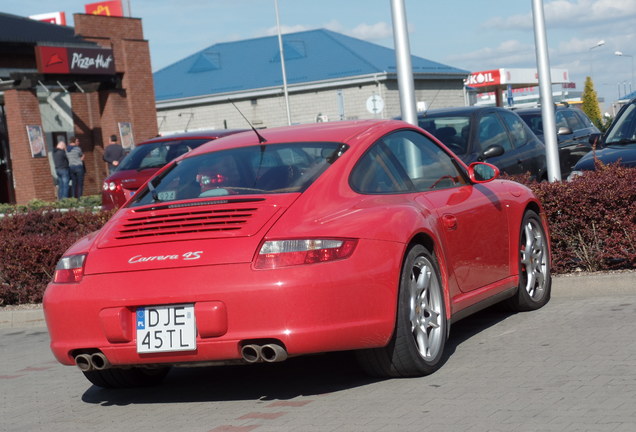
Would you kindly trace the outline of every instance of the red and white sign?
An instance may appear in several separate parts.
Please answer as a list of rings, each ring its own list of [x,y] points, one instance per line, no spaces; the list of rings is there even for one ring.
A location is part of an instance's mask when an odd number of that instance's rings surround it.
[[[109,16],[115,16],[120,17],[124,16],[123,11],[122,2],[119,0],[115,0],[111,1],[105,1],[88,4],[85,5],[85,10],[86,14],[100,15]]]
[[[517,87],[522,86],[529,86],[538,85],[539,82],[537,70],[528,68],[513,69],[501,68],[501,69],[476,72],[471,73],[465,81],[465,86],[477,88],[512,85]],[[565,69],[551,69],[550,73],[552,84],[558,84],[570,82],[569,77],[569,72]]]
[[[112,49],[102,48],[73,48],[54,46],[36,46],[36,59],[39,72],[49,74],[87,74],[110,75],[115,74],[114,56]]]
[[[29,18],[38,21],[61,25],[66,25],[66,20],[64,12],[52,12],[48,13],[40,14],[29,16]]]
[[[500,70],[491,70],[487,71],[484,71],[472,73],[465,81],[465,85],[469,87],[483,87],[487,86],[498,85],[501,83],[501,79]]]

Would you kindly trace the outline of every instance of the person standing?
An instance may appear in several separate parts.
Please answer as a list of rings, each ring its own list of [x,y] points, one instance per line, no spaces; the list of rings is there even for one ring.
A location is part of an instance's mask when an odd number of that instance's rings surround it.
[[[72,183],[72,196],[79,199],[83,193],[83,187],[85,171],[84,164],[84,155],[79,145],[79,139],[73,135],[69,141],[69,146],[67,150],[67,156],[69,164],[70,179]]]
[[[122,145],[117,143],[117,135],[111,135],[110,137],[109,144],[106,148],[103,155],[103,160],[109,164],[109,175],[113,173],[116,168],[125,155]]]
[[[68,198],[70,176],[69,169],[69,162],[66,153],[66,144],[63,139],[60,139],[57,144],[53,152],[53,160],[57,178],[58,192],[58,199]]]

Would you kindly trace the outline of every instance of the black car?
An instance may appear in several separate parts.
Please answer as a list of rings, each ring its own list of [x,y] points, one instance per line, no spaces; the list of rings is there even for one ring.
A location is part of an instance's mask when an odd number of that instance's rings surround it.
[[[561,174],[565,178],[570,173],[577,162],[587,153],[592,149],[590,142],[590,137],[600,133],[589,118],[579,109],[566,105],[555,105],[555,117],[557,137],[558,142]],[[514,110],[526,123],[539,139],[545,142],[544,137],[543,122],[541,108],[529,108],[525,109]]]
[[[515,112],[503,108],[493,107],[469,107],[437,109],[418,114],[419,126],[430,132],[462,159],[467,164],[478,161],[484,161],[495,165],[502,171],[511,175],[529,172],[536,180],[547,179],[545,146]]]
[[[595,158],[604,163],[609,164],[618,162],[622,165],[628,167],[636,167],[636,99],[632,99],[629,103],[623,106],[604,135],[600,136],[597,143],[597,149],[588,153],[579,160],[575,166],[570,178],[580,173],[585,170],[595,170]]]

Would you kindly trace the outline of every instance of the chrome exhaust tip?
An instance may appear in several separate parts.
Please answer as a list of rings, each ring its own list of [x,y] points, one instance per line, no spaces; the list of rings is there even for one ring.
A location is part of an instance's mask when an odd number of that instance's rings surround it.
[[[242,346],[241,351],[241,355],[244,360],[249,363],[255,363],[261,361],[261,346],[253,344]]]
[[[266,362],[279,362],[283,361],[287,359],[288,355],[285,349],[281,346],[277,344],[266,344],[261,347],[261,355],[262,359]]]
[[[111,367],[110,363],[104,354],[100,352],[91,355],[90,358],[92,365],[95,370],[103,370]]]
[[[91,360],[91,356],[87,354],[78,354],[80,355],[75,356],[75,361],[78,368],[84,372],[88,371],[93,370],[93,364]]]

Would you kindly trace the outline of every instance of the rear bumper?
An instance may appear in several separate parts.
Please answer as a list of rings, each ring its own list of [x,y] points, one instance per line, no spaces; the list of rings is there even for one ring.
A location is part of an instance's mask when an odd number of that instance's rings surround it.
[[[396,302],[403,245],[396,243],[366,241],[362,240],[351,258],[342,261],[270,270],[253,270],[250,263],[88,275],[78,284],[49,284],[44,297],[44,310],[54,355],[63,364],[75,364],[74,355],[84,350],[101,350],[113,365],[205,362],[241,359],[240,349],[245,342],[257,339],[276,339],[284,345],[289,355],[377,347],[386,345],[393,331],[396,309]],[[194,303],[197,328],[197,349],[193,351],[147,354],[138,354],[136,347],[135,312],[139,306]]]

